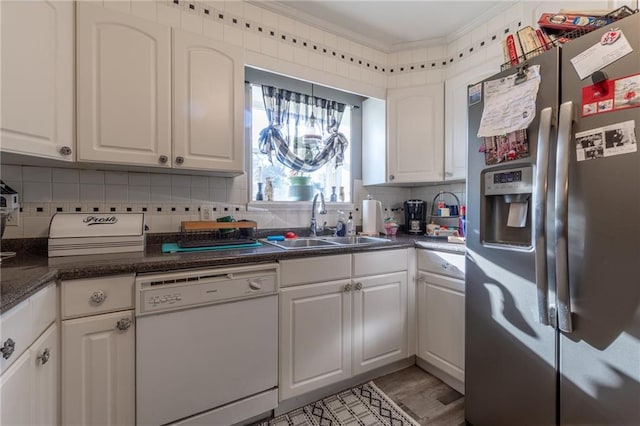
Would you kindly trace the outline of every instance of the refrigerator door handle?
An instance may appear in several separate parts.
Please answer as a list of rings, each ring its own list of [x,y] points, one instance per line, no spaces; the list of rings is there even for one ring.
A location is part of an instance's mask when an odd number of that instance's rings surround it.
[[[568,333],[573,332],[571,313],[571,305],[568,266],[568,189],[569,167],[571,147],[571,135],[574,116],[574,103],[569,101],[564,103],[560,106],[557,149],[556,168],[555,211],[556,257],[557,308],[558,322],[558,328],[562,331]]]
[[[533,200],[533,229],[535,249],[535,269],[539,322],[544,325],[549,325],[549,313],[547,268],[546,239],[546,214],[548,175],[548,168],[552,119],[552,108],[548,107],[541,110],[539,125],[537,147],[537,154]]]

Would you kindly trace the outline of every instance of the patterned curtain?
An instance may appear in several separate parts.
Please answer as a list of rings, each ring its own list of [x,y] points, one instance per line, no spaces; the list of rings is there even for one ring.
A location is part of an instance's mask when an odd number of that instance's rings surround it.
[[[262,86],[263,99],[269,125],[260,132],[259,145],[260,152],[268,156],[271,163],[274,155],[279,162],[292,170],[299,172],[312,172],[319,169],[335,158],[335,168],[343,164],[344,158],[344,151],[348,145],[348,140],[339,130],[346,105],[338,102],[323,99],[269,86]],[[311,147],[299,133],[299,129],[303,123],[312,123],[316,121],[322,130],[322,145],[314,151]],[[285,127],[287,131],[283,133]],[[292,124],[295,128],[291,129]]]

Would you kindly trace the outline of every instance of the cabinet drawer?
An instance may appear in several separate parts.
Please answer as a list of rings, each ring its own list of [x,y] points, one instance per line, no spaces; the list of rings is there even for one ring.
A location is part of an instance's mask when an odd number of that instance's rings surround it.
[[[39,336],[45,331],[47,327],[55,321],[57,309],[56,284],[53,282],[46,287],[3,314],[0,320],[0,348],[6,348],[0,356],[0,371],[4,372],[33,342]],[[6,359],[3,355],[10,351],[11,345],[14,349]]]
[[[55,320],[57,315],[57,291],[56,293],[57,287],[55,283],[53,283],[31,297],[31,301],[33,335],[34,339],[41,335]]]
[[[1,356],[0,354],[0,371],[3,372],[18,359],[23,352],[30,346],[33,340],[33,328],[31,320],[31,301],[27,299],[3,314],[0,321],[0,348],[5,348]]]
[[[408,253],[406,249],[394,250],[357,253],[353,255],[354,276],[359,276],[376,275],[394,272],[407,272]]]
[[[437,274],[449,276],[464,280],[465,276],[465,256],[460,254],[455,254],[421,249],[423,250],[417,250],[418,262],[418,270],[430,272]]]
[[[134,304],[133,291],[135,276],[134,274],[128,274],[101,278],[81,279],[62,282],[62,315],[63,319],[74,317],[83,316],[125,309],[133,309]]]
[[[285,260],[281,262],[281,287],[289,286],[308,283],[313,283],[350,278],[351,272],[351,254],[342,254],[344,255],[325,256],[309,258]]]

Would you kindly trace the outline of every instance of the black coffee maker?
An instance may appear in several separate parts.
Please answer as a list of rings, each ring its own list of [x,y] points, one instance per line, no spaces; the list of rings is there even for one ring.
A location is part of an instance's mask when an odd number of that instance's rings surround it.
[[[405,221],[407,228],[407,232],[413,234],[424,234],[426,230],[426,219],[427,203],[422,200],[413,199],[405,201],[404,205],[405,217]]]

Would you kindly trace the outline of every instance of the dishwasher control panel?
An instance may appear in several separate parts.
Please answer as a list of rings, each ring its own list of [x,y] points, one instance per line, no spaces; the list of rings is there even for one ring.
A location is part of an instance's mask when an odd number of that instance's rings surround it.
[[[138,275],[136,279],[136,315],[141,315],[212,304],[278,293],[278,264],[273,264],[213,269],[202,269]]]

